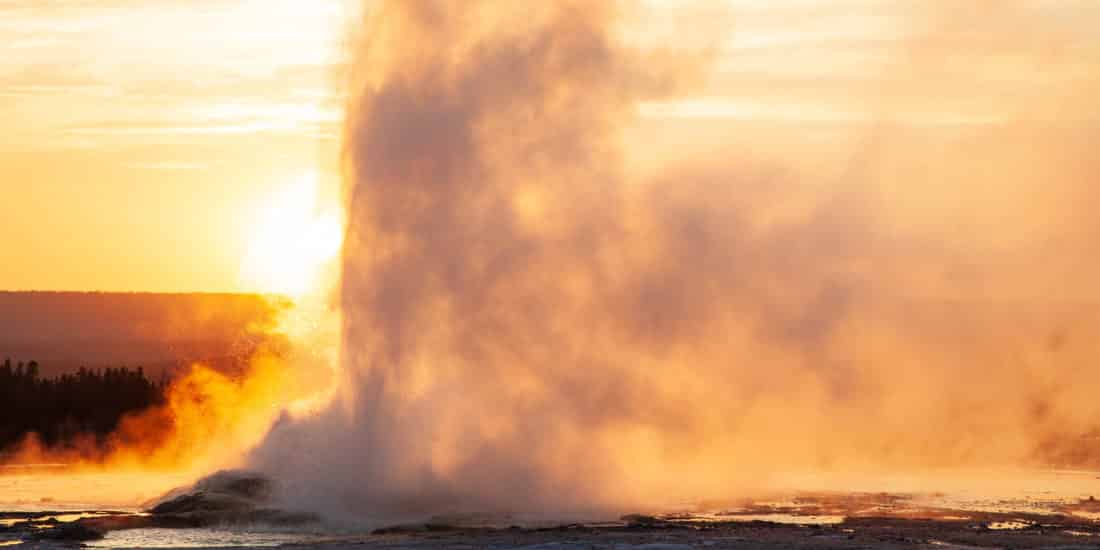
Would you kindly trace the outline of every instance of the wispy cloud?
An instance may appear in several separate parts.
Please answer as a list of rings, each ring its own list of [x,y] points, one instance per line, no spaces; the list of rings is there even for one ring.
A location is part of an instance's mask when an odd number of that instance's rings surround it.
[[[300,132],[305,139],[332,134],[324,126],[334,122],[331,76],[339,57],[343,14],[354,4],[345,0],[292,1],[288,0],[169,0],[153,3],[133,0],[0,1],[0,42],[19,50],[18,55],[0,57],[0,117],[6,119],[4,145],[16,144],[22,148],[118,147],[148,137],[178,137]]]
[[[169,161],[150,161],[148,162],[137,162],[128,164],[129,167],[146,170],[163,171],[184,171],[205,170],[209,168],[208,163]]]

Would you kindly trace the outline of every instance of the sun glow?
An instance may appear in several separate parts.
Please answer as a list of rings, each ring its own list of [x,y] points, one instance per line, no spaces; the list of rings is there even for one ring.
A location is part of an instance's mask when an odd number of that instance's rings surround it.
[[[340,218],[334,211],[323,211],[318,204],[318,179],[315,173],[307,173],[275,194],[266,205],[253,225],[248,248],[241,267],[241,285],[247,289],[266,293],[283,294],[295,298],[324,289],[323,277],[342,247],[343,231]]]

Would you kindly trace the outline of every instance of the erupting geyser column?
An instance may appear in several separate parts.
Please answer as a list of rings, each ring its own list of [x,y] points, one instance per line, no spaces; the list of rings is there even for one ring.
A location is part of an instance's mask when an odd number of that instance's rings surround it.
[[[728,151],[660,169],[644,178],[624,170],[623,134],[635,121],[638,102],[680,92],[685,79],[701,74],[700,55],[658,53],[628,46],[627,4],[607,1],[485,2],[437,0],[372,3],[358,45],[345,135],[349,180],[343,267],[343,384],[331,407],[314,417],[282,423],[254,457],[255,464],[283,481],[293,505],[371,518],[460,510],[580,511],[682,497],[730,496],[739,487],[767,483],[769,473],[822,468],[914,467],[1031,460],[1040,443],[1095,426],[1097,408],[1079,388],[1062,387],[1058,398],[1074,406],[1049,408],[1038,432],[1026,405],[1045,396],[1033,382],[1047,375],[1000,360],[1030,353],[1050,369],[1068,369],[1081,357],[1059,355],[1021,332],[1026,325],[1045,335],[1059,323],[1010,310],[944,305],[966,293],[1027,289],[1032,281],[1000,276],[1008,258],[1044,262],[1041,248],[1021,248],[1010,258],[986,228],[959,236],[950,232],[956,210],[937,210],[934,185],[964,190],[969,172],[952,168],[993,153],[1045,159],[1034,149],[1003,145],[996,133],[979,133],[957,153],[943,153],[941,167],[906,168],[923,155],[905,147],[881,164],[865,160],[889,146],[855,155],[840,181],[816,182],[734,163]],[[1036,168],[1043,186],[1003,173],[1007,188],[1072,211],[1082,174]],[[981,391],[991,362],[1012,370],[993,403]],[[1095,322],[1075,329],[1100,335]]]
[[[508,3],[384,2],[369,13],[354,74],[357,95],[349,107],[346,153],[350,168],[342,297],[344,324],[345,389],[303,452],[324,457],[306,491],[344,501],[372,513],[397,513],[405,504],[416,509],[467,508],[596,507],[610,502],[600,479],[619,490],[646,459],[625,457],[623,446],[659,445],[652,435],[689,426],[681,411],[690,396],[660,383],[671,375],[654,355],[673,351],[676,339],[691,338],[717,310],[708,305],[707,281],[718,275],[685,271],[678,242],[658,242],[666,220],[654,219],[641,199],[627,194],[620,167],[618,128],[634,114],[635,102],[673,90],[676,74],[691,73],[694,60],[680,57],[677,64],[623,46],[617,22],[626,6],[609,2]],[[664,305],[680,308],[680,320],[658,310]],[[282,455],[273,465],[296,459]],[[675,241],[692,235],[665,235]]]

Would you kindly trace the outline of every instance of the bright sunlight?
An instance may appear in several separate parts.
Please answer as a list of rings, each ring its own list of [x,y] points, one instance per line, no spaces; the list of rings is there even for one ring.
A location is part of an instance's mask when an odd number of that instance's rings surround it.
[[[246,254],[242,262],[241,286],[257,291],[299,297],[320,288],[324,268],[337,256],[342,244],[342,225],[336,212],[320,210],[317,199],[319,181],[315,173],[307,173],[292,183],[281,188],[267,202],[253,225]]]

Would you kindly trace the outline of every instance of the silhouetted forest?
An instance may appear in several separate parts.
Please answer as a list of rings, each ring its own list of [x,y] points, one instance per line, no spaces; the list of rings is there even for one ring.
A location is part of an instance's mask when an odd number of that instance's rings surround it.
[[[41,378],[39,364],[34,361],[13,364],[9,358],[0,365],[0,450],[19,442],[29,432],[35,432],[48,447],[69,440],[78,435],[94,435],[101,438],[112,432],[125,414],[145,409],[162,402],[166,383],[149,381],[141,367],[133,370],[124,367],[91,370],[83,367],[75,373],[65,374],[51,378]]]

